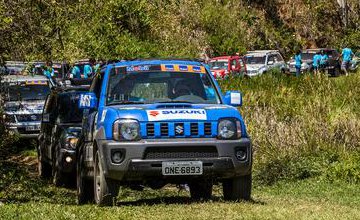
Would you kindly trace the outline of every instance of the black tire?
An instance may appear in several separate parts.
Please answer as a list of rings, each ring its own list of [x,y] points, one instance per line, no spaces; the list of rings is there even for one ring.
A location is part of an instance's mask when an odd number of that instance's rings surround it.
[[[112,206],[117,203],[116,202],[116,198],[118,194],[119,190],[119,186],[116,181],[109,179],[107,179],[104,175],[103,169],[102,165],[99,160],[99,152],[97,149],[94,158],[94,193],[95,203],[100,206]]]
[[[47,179],[51,177],[52,173],[52,170],[51,165],[44,161],[40,146],[39,145],[37,149],[38,157],[38,173],[41,178]]]
[[[197,201],[202,200],[206,201],[211,199],[212,193],[213,184],[212,181],[194,181],[189,184],[191,198]]]
[[[89,203],[93,203],[94,199],[94,188],[93,179],[88,179],[85,174],[86,170],[84,166],[84,160],[83,155],[80,151],[77,161],[76,177],[77,183],[77,203],[80,205]]]
[[[335,67],[334,72],[334,76],[336,77],[340,76],[341,72],[341,70],[337,67]]]
[[[251,174],[247,175],[233,178],[232,179],[228,179],[223,182],[223,188],[224,200],[229,201],[241,201],[239,200],[249,201],[251,198],[252,178]]]
[[[60,150],[58,146],[59,145],[57,145],[53,154],[52,161],[52,170],[53,184],[56,186],[60,186],[64,184],[65,182],[65,175],[67,175],[63,173],[60,168],[60,160],[59,162],[60,156]]]

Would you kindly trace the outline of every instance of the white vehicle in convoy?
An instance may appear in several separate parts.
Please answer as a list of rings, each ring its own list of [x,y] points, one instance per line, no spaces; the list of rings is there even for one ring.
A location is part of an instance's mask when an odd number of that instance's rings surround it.
[[[1,82],[2,92],[1,101],[3,104],[4,113],[3,117],[7,120],[7,126],[9,130],[20,135],[20,137],[27,138],[36,138],[40,131],[41,116],[46,98],[50,91],[50,86],[52,85],[48,78],[44,76],[34,76],[12,75],[7,75],[2,77]]]
[[[275,69],[277,69],[284,73],[288,72],[288,68],[282,56],[278,50],[256,50],[254,51],[248,51],[246,55],[245,54],[246,59],[247,71],[247,76],[251,76],[249,77],[260,75],[266,73],[270,70]]]

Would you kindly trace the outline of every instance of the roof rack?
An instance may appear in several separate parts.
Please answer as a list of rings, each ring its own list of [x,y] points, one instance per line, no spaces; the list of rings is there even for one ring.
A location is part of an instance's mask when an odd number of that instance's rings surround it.
[[[203,59],[195,58],[186,58],[172,57],[168,57],[164,58],[158,57],[160,58],[154,57],[156,58],[138,58],[130,59],[130,61],[139,61],[156,60],[169,60],[184,61],[188,61],[201,62],[205,61]]]

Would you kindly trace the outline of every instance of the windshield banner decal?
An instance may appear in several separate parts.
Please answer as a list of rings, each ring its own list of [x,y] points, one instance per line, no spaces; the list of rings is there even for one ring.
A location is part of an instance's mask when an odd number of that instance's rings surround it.
[[[207,115],[205,110],[203,109],[172,109],[168,110],[147,110],[148,121],[154,121],[175,120],[184,120],[182,119],[191,120],[207,120]]]

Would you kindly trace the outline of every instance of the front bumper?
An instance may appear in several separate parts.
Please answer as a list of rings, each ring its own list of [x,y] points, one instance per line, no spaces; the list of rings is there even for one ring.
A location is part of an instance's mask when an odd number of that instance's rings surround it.
[[[18,135],[22,138],[37,138],[40,132],[40,122],[28,122],[24,123],[13,123],[8,125],[8,129],[12,132]]]
[[[178,139],[144,140],[137,142],[120,142],[108,140],[98,140],[98,145],[100,156],[100,161],[104,169],[104,175],[108,178],[125,181],[133,181],[150,180],[154,178],[168,179],[185,178],[197,178],[200,176],[162,176],[162,162],[169,161],[202,161],[203,165],[203,173],[201,177],[216,179],[223,179],[246,175],[251,173],[252,163],[252,148],[250,139],[244,138],[237,140],[220,140],[213,138],[191,138],[189,139]],[[188,154],[184,157],[180,154],[173,155],[168,152],[173,152],[177,150],[188,149],[202,149],[205,147],[215,149],[216,153],[211,155],[198,153],[195,157],[193,154]],[[111,158],[112,152],[121,151],[125,157],[121,163],[114,163]],[[160,149],[163,153],[157,157],[148,158],[147,153],[152,149]],[[240,161],[236,157],[235,152],[240,149],[246,152],[246,159]]]
[[[68,173],[75,172],[76,170],[76,152],[75,150],[65,149],[61,149],[60,152],[60,168],[62,171],[63,172]]]

